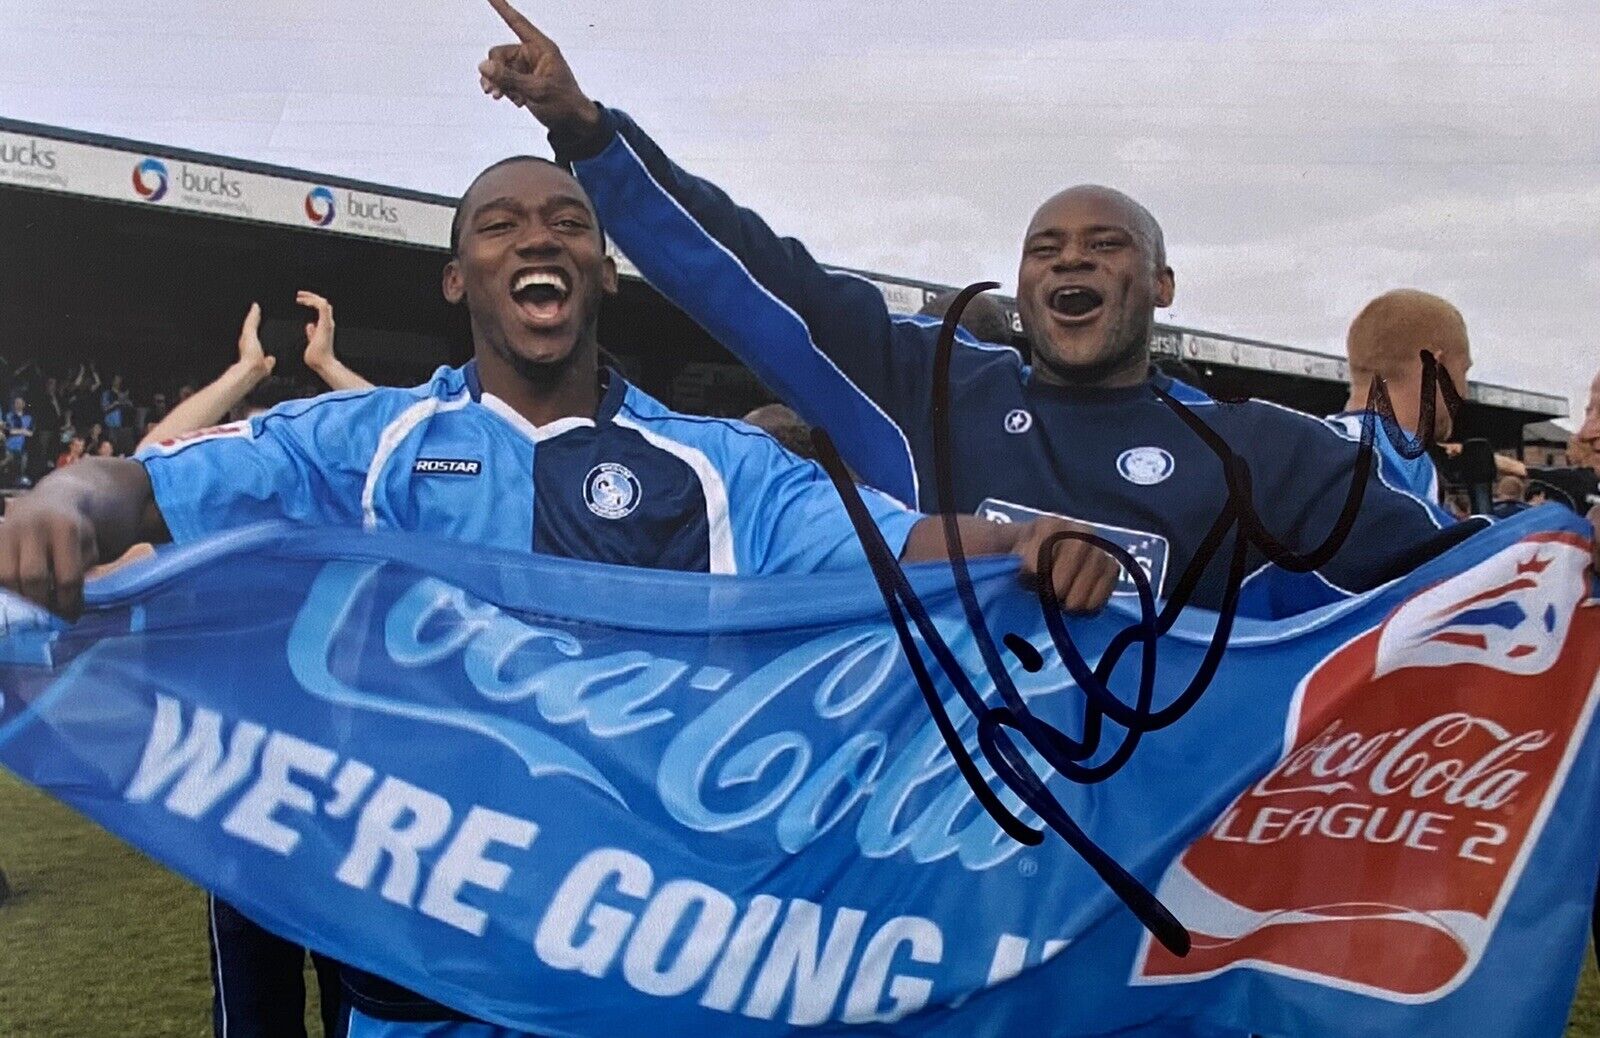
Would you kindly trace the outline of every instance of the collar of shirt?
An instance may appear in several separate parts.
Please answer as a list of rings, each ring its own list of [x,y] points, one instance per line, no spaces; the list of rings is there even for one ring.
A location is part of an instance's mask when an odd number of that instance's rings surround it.
[[[1047,382],[1037,377],[1036,370],[1029,370],[1025,388],[1030,398],[1040,401],[1050,401],[1091,406],[1119,406],[1138,401],[1156,399],[1151,387],[1170,393],[1172,389],[1172,379],[1152,368],[1149,376],[1143,381],[1130,386],[1114,387],[1097,387],[1065,385]]]
[[[592,420],[598,425],[611,421],[621,408],[626,398],[629,383],[611,367],[601,366],[598,371],[597,376],[601,399]],[[472,400],[481,404],[483,391],[475,358],[462,367],[462,374]]]

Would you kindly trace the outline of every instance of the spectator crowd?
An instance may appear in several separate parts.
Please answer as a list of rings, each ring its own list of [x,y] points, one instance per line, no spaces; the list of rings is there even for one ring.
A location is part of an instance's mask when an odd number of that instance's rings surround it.
[[[0,490],[25,490],[51,471],[72,464],[84,457],[126,457],[145,443],[270,408],[284,401],[335,389],[361,388],[369,385],[334,356],[332,307],[325,298],[302,290],[296,301],[316,312],[316,319],[306,324],[305,366],[323,384],[310,384],[272,375],[276,359],[266,354],[259,340],[260,308],[253,304],[241,328],[238,359],[217,379],[201,387],[201,379],[181,375],[151,381],[136,394],[122,372],[103,377],[96,362],[79,363],[70,374],[30,359],[14,365],[0,355],[0,370],[7,407],[4,417],[6,448],[0,463]]]
[[[145,429],[164,415],[173,396],[194,392],[192,385],[153,393],[136,402],[123,374],[103,377],[96,363],[80,363],[73,372],[48,369],[33,359],[14,365],[0,357],[0,372],[4,372],[6,445],[4,461],[0,465],[0,488],[26,488],[51,470],[86,456],[122,456],[130,453]]]

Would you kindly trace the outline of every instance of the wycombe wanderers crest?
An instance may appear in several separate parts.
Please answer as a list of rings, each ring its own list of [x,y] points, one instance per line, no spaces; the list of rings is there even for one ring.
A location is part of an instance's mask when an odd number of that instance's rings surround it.
[[[1330,653],[1302,682],[1290,707],[1284,753],[1272,770],[1244,792],[1167,870],[1157,894],[1193,933],[1193,950],[1182,960],[1145,938],[1131,979],[1135,984],[1186,983],[1237,968],[1253,968],[1399,1002],[1433,1002],[1463,982],[1479,962],[1563,784],[1595,700],[1598,609],[1579,607],[1586,595],[1589,546],[1575,535],[1532,536],[1403,602],[1386,621]]]
[[[1148,486],[1157,484],[1167,479],[1175,469],[1174,457],[1167,451],[1154,445],[1128,449],[1117,458],[1117,468],[1123,478],[1137,485]]]
[[[619,519],[631,513],[638,505],[641,493],[640,483],[630,469],[618,463],[602,463],[590,470],[585,479],[583,491],[585,501],[590,511],[598,516],[609,519]]]

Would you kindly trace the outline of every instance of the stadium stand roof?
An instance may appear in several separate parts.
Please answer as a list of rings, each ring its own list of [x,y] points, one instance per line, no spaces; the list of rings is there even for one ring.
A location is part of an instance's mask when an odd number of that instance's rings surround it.
[[[346,243],[346,262],[376,253],[358,248],[360,242],[420,251],[436,256],[446,251],[454,198],[284,167],[32,123],[0,118],[0,189],[13,188],[150,211],[161,211],[245,224],[266,230],[318,235]],[[1154,352],[1179,357],[1200,367],[1226,389],[1287,400],[1310,410],[1334,410],[1341,406],[1348,365],[1342,358],[1293,347],[1191,328],[1158,324]],[[1562,396],[1473,381],[1467,397],[1499,442],[1517,444],[1524,424],[1567,415],[1567,401]],[[950,286],[867,271],[850,271],[874,283],[894,310],[912,312]],[[1018,334],[1020,326],[1013,300],[996,296]],[[624,277],[640,280],[633,266],[617,256]]]

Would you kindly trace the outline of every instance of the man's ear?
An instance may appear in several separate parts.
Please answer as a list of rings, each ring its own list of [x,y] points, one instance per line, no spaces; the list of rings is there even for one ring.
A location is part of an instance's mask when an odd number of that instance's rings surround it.
[[[456,259],[452,259],[445,266],[442,277],[442,290],[444,297],[450,304],[455,305],[461,303],[465,295],[465,287],[459,264]]]
[[[609,297],[618,293],[618,273],[616,264],[612,256],[608,255],[603,258],[602,283],[603,293]]]
[[[1155,302],[1156,308],[1163,309],[1171,306],[1175,297],[1175,275],[1171,267],[1164,267],[1158,272]]]

